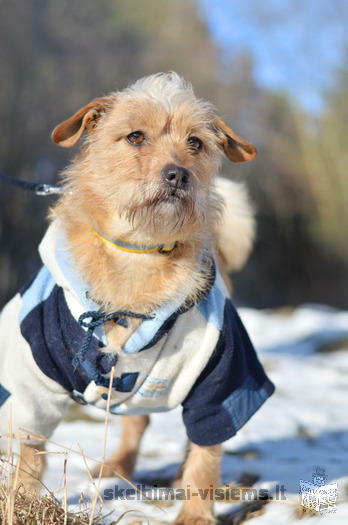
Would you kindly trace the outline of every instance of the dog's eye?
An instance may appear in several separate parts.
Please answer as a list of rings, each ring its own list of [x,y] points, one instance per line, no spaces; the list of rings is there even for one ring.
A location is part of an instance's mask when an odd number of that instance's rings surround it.
[[[197,152],[201,150],[203,146],[203,144],[202,140],[197,137],[193,136],[192,136],[188,138],[188,143],[190,147],[193,151]]]
[[[127,140],[130,144],[135,145],[139,145],[143,143],[145,139],[145,137],[144,133],[140,131],[135,131],[137,132],[133,132],[127,136]]]

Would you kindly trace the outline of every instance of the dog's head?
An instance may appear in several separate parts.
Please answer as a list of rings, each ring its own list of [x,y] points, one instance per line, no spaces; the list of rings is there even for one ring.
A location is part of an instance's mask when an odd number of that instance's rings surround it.
[[[160,73],[141,79],[125,90],[92,101],[54,129],[51,140],[64,147],[74,146],[86,130],[88,134],[81,154],[67,173],[68,181],[73,192],[84,192],[89,195],[89,211],[100,225],[101,216],[105,227],[112,234],[113,226],[123,221],[137,231],[166,240],[190,234],[202,225],[217,204],[211,188],[211,179],[218,168],[222,151],[233,162],[251,161],[256,155],[256,150],[252,145],[239,137],[215,114],[211,105],[196,98],[190,85],[174,73],[164,74]]]

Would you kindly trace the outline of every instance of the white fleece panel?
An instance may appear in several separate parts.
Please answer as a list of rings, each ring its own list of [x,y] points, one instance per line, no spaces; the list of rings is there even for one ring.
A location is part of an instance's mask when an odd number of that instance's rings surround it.
[[[23,434],[23,430],[46,437],[50,436],[56,426],[60,421],[65,411],[70,398],[67,392],[58,384],[43,374],[34,361],[30,347],[21,334],[18,321],[22,300],[18,293],[5,307],[0,315],[0,385],[8,391],[10,395],[1,407],[0,414],[0,435],[7,434],[11,421],[12,432]]]

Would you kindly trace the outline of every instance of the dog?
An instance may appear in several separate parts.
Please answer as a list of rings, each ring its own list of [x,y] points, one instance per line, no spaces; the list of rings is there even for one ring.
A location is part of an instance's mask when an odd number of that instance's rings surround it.
[[[196,98],[190,84],[173,72],[143,78],[124,90],[93,100],[55,128],[52,134],[52,142],[67,148],[74,146],[86,132],[82,147],[63,173],[64,192],[50,211],[51,222],[39,249],[43,265],[40,271],[5,307],[0,317],[0,432],[5,435],[10,417],[15,434],[23,429],[30,434],[21,446],[20,475],[25,487],[34,488],[44,469],[44,455],[35,454],[44,447],[34,436],[50,437],[71,399],[83,404],[88,403],[122,416],[122,433],[119,448],[103,467],[103,475],[131,477],[138,449],[151,412],[171,409],[181,404],[190,445],[181,480],[182,486],[202,489],[217,485],[222,443],[235,434],[272,393],[274,388],[259,362],[247,333],[230,300],[227,270],[243,266],[252,245],[254,228],[253,214],[244,187],[216,177],[223,152],[231,162],[251,161],[256,155],[255,148],[232,131],[215,112],[211,104]],[[213,500],[193,498],[184,502],[176,520],[177,524],[213,524]]]

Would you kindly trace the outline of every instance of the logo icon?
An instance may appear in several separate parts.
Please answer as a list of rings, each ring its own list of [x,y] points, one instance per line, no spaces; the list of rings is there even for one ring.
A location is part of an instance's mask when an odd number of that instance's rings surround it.
[[[304,509],[310,509],[320,513],[328,511],[335,512],[338,493],[338,487],[337,482],[325,485],[328,476],[327,476],[324,468],[316,467],[315,471],[312,475],[312,482],[300,480],[300,490],[301,504]]]

